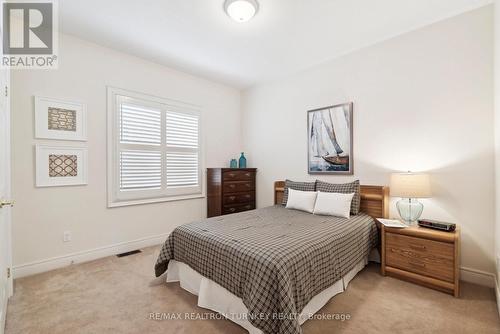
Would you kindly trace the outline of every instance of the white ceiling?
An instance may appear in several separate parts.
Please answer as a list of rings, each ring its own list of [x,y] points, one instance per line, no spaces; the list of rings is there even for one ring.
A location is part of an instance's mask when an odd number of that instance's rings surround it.
[[[237,87],[242,88],[297,72],[352,51],[388,38],[492,2],[491,0],[259,0],[260,8],[255,18],[246,23],[237,23],[228,18],[223,10],[223,0],[61,0],[59,4],[61,30],[66,33],[193,74]]]

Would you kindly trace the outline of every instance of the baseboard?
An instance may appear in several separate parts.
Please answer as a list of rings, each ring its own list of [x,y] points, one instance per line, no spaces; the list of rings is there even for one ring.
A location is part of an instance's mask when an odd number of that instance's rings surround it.
[[[36,274],[60,268],[74,264],[86,262],[113,255],[130,251],[137,249],[158,245],[163,243],[169,235],[167,234],[162,234],[160,235],[147,237],[131,241],[119,243],[111,245],[74,253],[66,255],[33,262],[19,265],[13,266],[13,278],[19,278]]]
[[[497,287],[496,280],[496,276],[492,273],[465,267],[460,267],[460,279],[463,281],[472,283],[493,288]]]

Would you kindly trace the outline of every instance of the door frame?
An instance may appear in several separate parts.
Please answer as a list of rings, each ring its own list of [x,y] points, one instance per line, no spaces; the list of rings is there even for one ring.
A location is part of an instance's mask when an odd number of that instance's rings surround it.
[[[5,98],[5,133],[0,134],[0,140],[4,141],[5,145],[5,151],[2,157],[0,155],[0,163],[5,163],[5,175],[4,175],[6,184],[4,197],[7,201],[12,199],[12,190],[11,185],[12,181],[11,166],[12,153],[11,142],[11,106],[10,97],[11,93],[10,88],[10,69],[5,69],[0,69],[0,93],[5,95],[1,98]],[[11,207],[5,205],[1,210],[5,212],[5,224],[7,224],[6,231],[7,234],[6,239],[7,242],[6,247],[7,251],[6,258],[6,264],[7,272],[0,272],[0,275],[7,275],[7,283],[5,300],[1,301],[3,309],[0,327],[0,333],[4,333],[5,321],[7,317],[8,299],[12,296],[14,291],[13,286],[12,257],[12,212]],[[3,6],[4,0],[0,0],[0,42],[2,41],[3,27]]]
[[[5,130],[6,151],[5,156],[7,157],[6,172],[6,199],[12,199],[12,178],[11,167],[12,163],[11,138],[11,118],[10,87],[10,70],[6,70],[5,92],[6,102],[6,121],[7,126]],[[10,275],[8,277],[7,295],[9,299],[12,296],[14,291],[13,286],[12,257],[12,207],[6,207],[7,211],[6,217],[7,229],[7,264]]]
[[[4,144],[4,148],[0,157],[0,163],[5,165],[5,175],[0,175],[5,181],[5,192],[0,199],[11,200],[12,196],[11,185],[12,180],[11,177],[11,125],[10,90],[10,70],[6,69],[0,69],[0,94],[5,94],[0,98],[6,98],[2,106],[6,109],[1,111],[5,120],[4,125],[5,128],[0,129],[0,139]],[[0,275],[6,275],[7,279],[5,289],[5,296],[0,302],[1,311],[0,328],[0,334],[4,333],[5,322],[7,317],[8,301],[13,294],[12,252],[12,211],[11,206],[5,206],[0,209],[3,216],[2,224],[6,225],[5,231],[6,249],[6,272],[0,272]]]

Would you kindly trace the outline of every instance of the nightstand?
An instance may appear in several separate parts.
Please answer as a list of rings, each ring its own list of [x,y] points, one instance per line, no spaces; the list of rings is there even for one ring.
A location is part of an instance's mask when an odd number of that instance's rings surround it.
[[[386,227],[381,224],[381,275],[388,275],[452,294],[455,298],[459,296],[459,289],[460,235],[459,227],[455,232],[447,232],[415,226],[400,229]]]

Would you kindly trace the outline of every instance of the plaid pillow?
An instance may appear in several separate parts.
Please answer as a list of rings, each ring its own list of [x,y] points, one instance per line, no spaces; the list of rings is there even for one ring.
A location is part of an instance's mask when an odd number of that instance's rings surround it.
[[[282,205],[286,205],[288,200],[288,189],[290,188],[294,190],[305,191],[316,191],[316,182],[296,182],[288,180],[286,180],[285,183],[284,193],[283,198]]]
[[[317,179],[316,184],[316,191],[324,192],[341,193],[354,193],[354,195],[351,204],[351,214],[356,215],[360,212],[360,200],[361,202],[360,194],[360,184],[359,180],[354,181],[350,183],[342,184],[334,184],[321,181]]]

